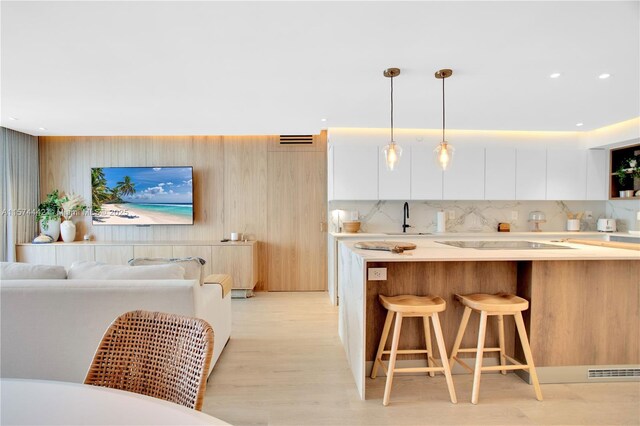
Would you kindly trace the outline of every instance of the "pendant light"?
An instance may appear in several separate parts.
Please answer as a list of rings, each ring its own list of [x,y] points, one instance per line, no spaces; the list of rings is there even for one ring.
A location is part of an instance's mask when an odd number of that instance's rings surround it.
[[[452,69],[441,69],[435,73],[435,77],[442,80],[442,140],[438,146],[434,149],[435,159],[438,164],[443,170],[447,170],[453,160],[454,149],[447,141],[445,137],[445,79],[452,75]]]
[[[383,73],[384,77],[390,78],[390,97],[391,101],[390,116],[390,142],[383,148],[383,152],[387,168],[389,171],[393,171],[399,162],[402,154],[402,149],[394,140],[394,125],[393,118],[394,120],[393,99],[393,79],[400,74],[400,68],[388,68]]]

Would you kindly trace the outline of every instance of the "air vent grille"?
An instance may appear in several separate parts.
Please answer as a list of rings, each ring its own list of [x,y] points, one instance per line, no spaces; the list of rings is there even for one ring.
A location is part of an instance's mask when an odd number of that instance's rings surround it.
[[[313,144],[313,135],[280,135],[279,143],[282,145],[309,145]]]
[[[609,368],[605,369],[588,369],[588,379],[608,378],[629,377],[640,377],[640,368]]]

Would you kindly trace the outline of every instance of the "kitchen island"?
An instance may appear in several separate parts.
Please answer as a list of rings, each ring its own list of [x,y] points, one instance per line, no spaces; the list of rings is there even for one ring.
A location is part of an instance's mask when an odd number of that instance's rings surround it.
[[[602,378],[590,379],[589,376],[633,376],[640,366],[640,251],[575,244],[546,239],[528,239],[528,241],[557,245],[563,248],[484,250],[449,246],[430,239],[416,239],[417,249],[400,254],[356,249],[353,241],[339,242],[338,276],[340,281],[339,332],[360,396],[364,399],[366,395],[366,383],[386,313],[378,301],[378,294],[392,295],[405,294],[441,296],[447,303],[447,310],[440,316],[447,349],[451,349],[463,310],[462,306],[454,301],[454,294],[508,292],[529,299],[530,309],[523,313],[541,383],[550,383],[607,380]],[[400,343],[405,348],[424,347],[421,324],[407,320]],[[513,323],[505,322],[506,354],[522,360],[522,354],[518,353]],[[474,346],[477,338],[477,318],[472,317],[462,346]],[[383,281],[367,280],[367,268],[386,268],[387,279]],[[407,364],[425,364],[419,356],[406,355],[400,362]],[[495,343],[497,336],[491,323],[487,331],[487,346]],[[635,377],[614,377],[619,380],[639,380]]]

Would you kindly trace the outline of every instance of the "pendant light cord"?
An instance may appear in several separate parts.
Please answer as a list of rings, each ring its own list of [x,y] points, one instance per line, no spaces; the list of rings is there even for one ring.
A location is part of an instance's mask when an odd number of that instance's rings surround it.
[[[445,78],[442,78],[442,141],[445,142]]]
[[[391,89],[390,94],[390,107],[391,105],[390,112],[391,136],[391,143],[395,142],[394,141],[394,113],[393,92],[393,81],[394,77],[392,75],[390,78],[390,85]]]

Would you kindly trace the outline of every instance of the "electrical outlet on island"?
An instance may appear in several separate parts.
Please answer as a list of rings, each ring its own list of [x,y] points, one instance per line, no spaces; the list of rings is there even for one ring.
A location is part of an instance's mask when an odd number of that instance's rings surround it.
[[[373,281],[386,281],[387,279],[387,268],[368,268],[368,280]]]

